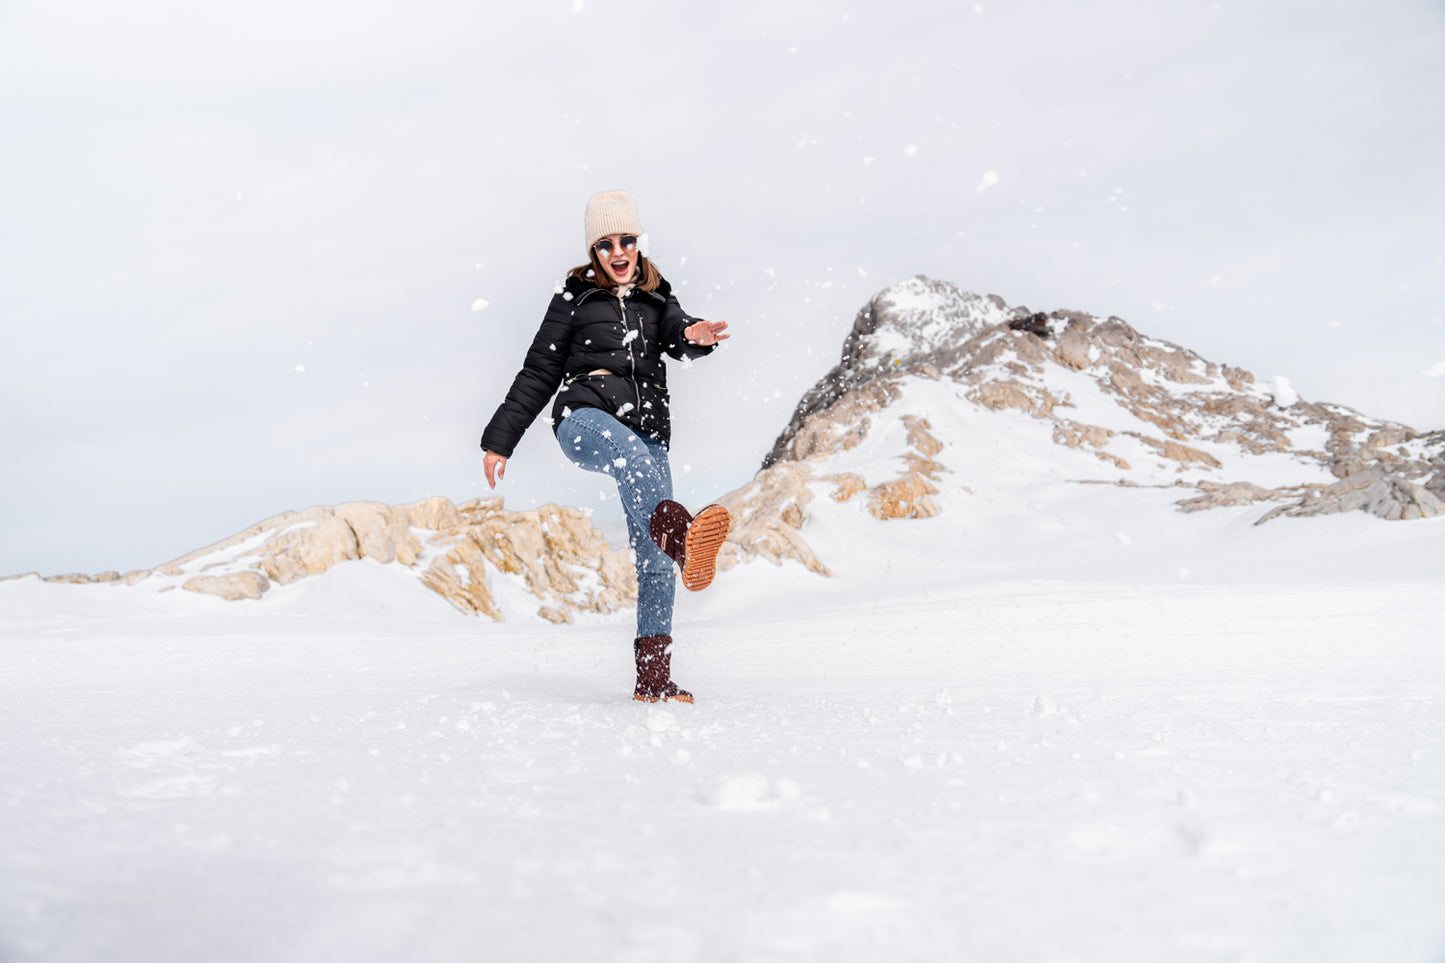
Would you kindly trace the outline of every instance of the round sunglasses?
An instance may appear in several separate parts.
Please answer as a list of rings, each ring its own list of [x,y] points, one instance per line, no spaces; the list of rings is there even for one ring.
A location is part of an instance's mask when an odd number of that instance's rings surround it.
[[[610,239],[603,238],[594,245],[599,255],[604,259],[612,255],[614,248],[614,242]],[[638,240],[636,236],[630,235],[623,235],[620,239],[620,249],[631,252],[636,250]]]

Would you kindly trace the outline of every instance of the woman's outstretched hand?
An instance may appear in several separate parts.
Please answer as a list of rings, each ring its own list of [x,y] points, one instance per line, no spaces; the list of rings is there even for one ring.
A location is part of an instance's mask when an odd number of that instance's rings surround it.
[[[695,344],[702,346],[711,346],[729,338],[728,334],[724,333],[728,326],[726,322],[714,322],[699,320],[685,329],[684,334],[687,339]]]
[[[484,458],[484,471],[490,488],[495,489],[497,481],[502,480],[504,476],[507,458],[491,451],[486,451]]]

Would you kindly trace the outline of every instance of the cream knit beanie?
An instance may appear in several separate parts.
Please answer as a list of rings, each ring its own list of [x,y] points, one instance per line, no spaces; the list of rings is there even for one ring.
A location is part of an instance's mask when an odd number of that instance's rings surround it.
[[[610,234],[626,234],[639,235],[643,232],[638,217],[635,202],[625,190],[604,191],[592,196],[587,203],[585,215],[586,248],[589,252],[598,240]]]

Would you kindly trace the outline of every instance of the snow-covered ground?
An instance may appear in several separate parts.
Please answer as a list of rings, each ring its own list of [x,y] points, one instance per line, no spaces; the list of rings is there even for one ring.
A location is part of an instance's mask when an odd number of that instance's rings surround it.
[[[248,603],[115,585],[0,584],[0,960],[24,961],[602,960],[1439,961],[1445,950],[1445,663],[1440,644],[1445,519],[1393,523],[1358,514],[1253,524],[1260,507],[1181,515],[1171,503],[1188,492],[1028,480],[1029,447],[1021,442],[1015,483],[958,464],[935,519],[878,523],[856,505],[816,498],[804,534],[836,578],[756,562],[722,574],[709,591],[680,599],[674,674],[698,704],[649,706],[631,702],[630,612],[571,627],[545,624],[513,599],[506,624],[459,616],[400,567],[352,561]]]

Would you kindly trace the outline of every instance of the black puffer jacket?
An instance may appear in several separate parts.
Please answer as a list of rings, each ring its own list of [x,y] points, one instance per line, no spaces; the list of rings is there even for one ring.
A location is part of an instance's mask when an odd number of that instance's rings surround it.
[[[682,332],[697,320],[685,314],[665,279],[655,291],[632,290],[623,298],[587,279],[569,276],[563,291],[553,297],[539,330],[506,397],[487,426],[480,441],[483,448],[509,458],[525,432],[555,392],[557,396],[550,419],[554,432],[570,411],[590,406],[608,412],[628,427],[669,444],[670,418],[664,352],[676,359],[703,357],[714,349],[689,343]]]

